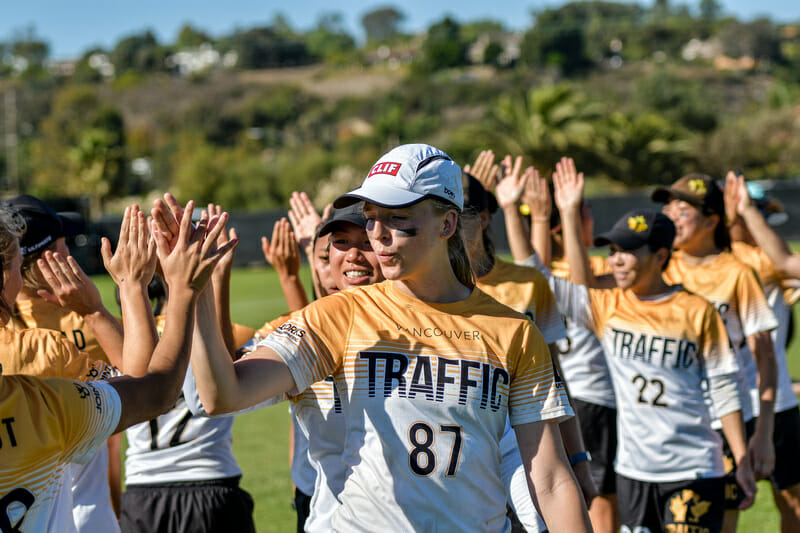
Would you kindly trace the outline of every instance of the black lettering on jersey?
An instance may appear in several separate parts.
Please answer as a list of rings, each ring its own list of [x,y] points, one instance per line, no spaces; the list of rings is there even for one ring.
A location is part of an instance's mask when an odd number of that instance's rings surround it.
[[[486,409],[488,404],[489,390],[490,373],[491,369],[489,365],[483,365],[482,370],[482,386],[480,408]]]
[[[22,533],[21,527],[24,521],[27,511],[31,508],[35,501],[35,497],[29,490],[22,488],[16,488],[0,499],[0,533]],[[18,518],[15,523],[11,523],[11,514]],[[24,510],[20,509],[24,506]]]
[[[553,369],[554,383],[556,389],[560,389],[564,387],[564,383],[557,366],[555,358],[551,360]]]
[[[12,416],[8,418],[5,418],[0,421],[5,426],[8,438],[8,441],[11,447],[17,447],[17,442],[12,425],[15,420]],[[0,439],[0,449],[4,448],[3,447],[3,441],[4,440]]]
[[[92,392],[95,405],[95,406],[98,411],[102,411],[102,399],[99,390],[93,386],[90,386]]]
[[[404,375],[408,367],[409,362],[406,356],[398,354],[386,354],[386,365],[384,377],[384,397],[391,396],[394,381],[397,380],[398,391],[401,398],[406,397],[406,380]],[[395,363],[398,363],[398,368],[395,368]]]
[[[86,346],[86,342],[84,334],[81,330],[72,330],[72,334],[74,343],[78,349],[83,350]]]
[[[449,365],[458,366],[460,362],[443,358],[438,358],[436,392],[436,402],[443,402],[445,385],[455,383],[455,378],[447,376],[447,366]]]
[[[465,406],[468,395],[468,391],[470,387],[478,387],[478,382],[469,378],[469,372],[471,368],[480,368],[482,364],[476,361],[462,360],[461,365],[460,386],[458,403]]]
[[[492,381],[491,400],[490,406],[492,411],[498,411],[502,405],[502,400],[503,396],[497,393],[498,381],[502,378],[504,384],[508,385],[510,381],[509,376],[506,370],[499,367],[495,367]]]
[[[695,360],[697,349],[696,343],[683,339],[678,339],[627,331],[611,328],[613,334],[614,356],[619,358],[636,360],[664,367],[669,365],[676,369],[691,367]]]
[[[338,388],[334,379],[332,375],[325,378],[325,382],[330,382],[332,389],[333,396],[334,402],[334,413],[339,414],[343,413],[341,398],[339,397]]]
[[[85,386],[78,383],[74,383],[75,386],[79,394],[81,399],[84,399],[90,395],[91,393],[88,387]]]
[[[296,336],[294,337],[300,338],[304,337],[306,332],[302,329],[298,327],[293,324],[286,322],[276,329],[282,332],[287,333],[291,336]]]
[[[431,368],[430,357],[421,355],[416,357],[416,363],[408,393],[408,398],[413,400],[418,393],[425,395],[425,399],[429,401],[434,401],[432,372]]]

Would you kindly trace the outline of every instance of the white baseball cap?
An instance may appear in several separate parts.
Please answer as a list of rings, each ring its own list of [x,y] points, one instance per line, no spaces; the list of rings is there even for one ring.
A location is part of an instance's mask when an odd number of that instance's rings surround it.
[[[424,144],[407,144],[396,147],[384,155],[375,163],[360,187],[338,198],[334,203],[334,207],[341,208],[363,200],[384,207],[406,207],[429,197],[437,197],[454,204],[460,211],[463,207],[462,169],[446,154],[437,148]]]

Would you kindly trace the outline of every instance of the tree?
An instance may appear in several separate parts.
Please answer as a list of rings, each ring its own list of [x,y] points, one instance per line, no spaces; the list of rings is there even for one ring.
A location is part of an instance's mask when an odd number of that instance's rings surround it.
[[[701,18],[706,20],[713,21],[718,19],[722,11],[722,7],[720,3],[716,0],[700,0],[699,9]]]
[[[524,155],[532,159],[535,166],[546,175],[551,173],[557,160],[567,154],[587,168],[603,148],[601,140],[597,135],[597,125],[603,114],[603,109],[598,105],[588,101],[585,95],[562,84],[531,89],[522,96],[504,95],[499,98],[490,115],[490,126],[486,134],[503,153]]]
[[[202,31],[195,28],[190,24],[186,23],[181,27],[175,44],[177,48],[181,49],[186,48],[195,48],[205,43],[208,43],[212,41],[209,35]]]
[[[165,68],[165,62],[166,52],[158,43],[153,33],[149,30],[139,34],[131,35],[119,41],[110,54],[110,60],[119,75],[129,70],[141,73],[160,71]]]
[[[587,12],[583,3],[574,2],[555,9],[547,9],[536,15],[536,23],[524,34],[521,49],[521,61],[527,65],[542,66],[548,65],[558,67],[564,74],[569,75],[585,70],[591,64],[586,53],[585,31],[588,21]]]
[[[380,43],[389,41],[399,34],[398,25],[406,18],[402,13],[393,7],[382,7],[369,11],[362,16],[361,22],[366,34],[367,42],[374,43]]]
[[[426,71],[434,71],[439,69],[455,67],[466,63],[467,44],[460,38],[460,25],[448,16],[438,23],[431,26],[422,45],[422,55],[421,68]]]
[[[233,35],[230,40],[231,46],[238,54],[238,64],[241,68],[250,69],[271,68],[309,64],[313,60],[304,42],[295,36],[278,33],[271,27],[256,27]]]
[[[305,35],[306,44],[310,53],[316,57],[326,60],[335,60],[355,50],[355,41],[345,30],[341,13],[330,12],[332,13],[324,13],[318,18],[316,27]]]

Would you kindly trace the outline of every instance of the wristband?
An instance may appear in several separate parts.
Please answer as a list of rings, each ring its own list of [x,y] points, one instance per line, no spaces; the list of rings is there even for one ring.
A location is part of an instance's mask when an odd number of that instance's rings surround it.
[[[572,467],[582,462],[587,461],[591,461],[591,454],[587,451],[583,451],[572,455],[569,458],[569,462]]]

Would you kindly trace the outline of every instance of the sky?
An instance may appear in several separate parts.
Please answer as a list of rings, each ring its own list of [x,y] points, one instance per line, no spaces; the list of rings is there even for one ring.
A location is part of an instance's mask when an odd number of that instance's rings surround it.
[[[378,0],[367,2],[340,0],[334,3],[320,0],[290,0],[286,2],[271,0],[144,0],[121,2],[105,0],[4,0],[0,22],[0,41],[9,40],[17,33],[33,27],[38,37],[50,43],[51,56],[59,59],[77,57],[90,48],[98,46],[109,49],[122,37],[148,29],[152,30],[161,42],[173,42],[180,28],[187,22],[215,37],[231,33],[234,29],[268,24],[277,13],[281,13],[295,30],[305,30],[314,26],[320,14],[332,11],[342,13],[347,30],[358,39],[364,38],[360,20],[363,14],[378,7],[392,5],[406,16],[400,29],[410,32],[421,30],[449,15],[461,22],[483,19],[499,20],[509,29],[523,29],[530,26],[532,11],[559,5],[564,2],[549,0],[497,0],[493,2],[473,0],[450,0],[435,2],[428,0]],[[746,21],[763,14],[780,22],[800,21],[800,0],[718,0],[724,11]],[[700,0],[671,1],[696,6]],[[649,5],[652,0],[645,0],[641,5]]]

